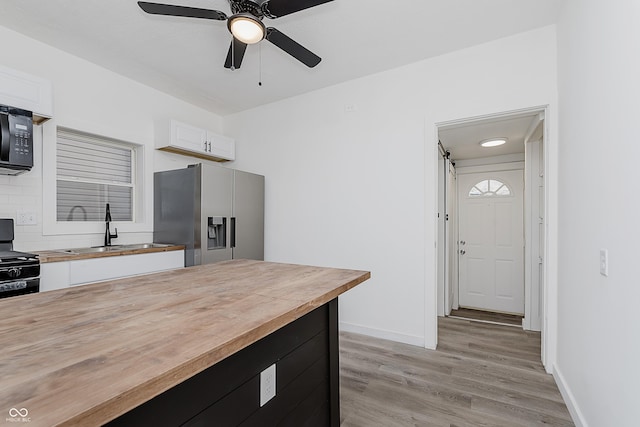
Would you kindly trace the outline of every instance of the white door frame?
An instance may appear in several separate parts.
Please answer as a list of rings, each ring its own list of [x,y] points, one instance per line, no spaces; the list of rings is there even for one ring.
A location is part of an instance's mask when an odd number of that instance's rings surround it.
[[[447,243],[437,245],[437,281],[445,285],[438,287],[438,301],[437,306],[438,316],[446,316],[450,314],[450,307],[457,309],[457,292],[453,290],[453,283],[457,283],[457,258],[452,250],[457,240],[457,220],[456,215],[457,189],[449,186],[449,175],[451,169],[455,170],[446,153],[440,150],[438,161],[438,174],[439,178],[438,195],[438,213],[437,217],[438,225],[438,241]]]
[[[437,199],[437,241],[446,241],[446,224],[447,220],[446,203],[446,199],[447,187],[446,182],[443,178],[445,171],[445,166],[447,162],[446,154],[439,145],[438,168],[437,173],[439,177]],[[447,262],[446,245],[438,245],[436,253],[437,260],[437,283],[447,283]],[[447,304],[447,294],[446,287],[438,287],[438,300],[437,304],[438,316],[443,316],[447,314],[446,308]]]
[[[544,245],[544,236],[540,235],[539,228],[544,222],[544,198],[540,199],[539,189],[544,187],[544,158],[540,155],[544,145],[544,132],[539,131],[539,127],[544,125],[544,112],[540,112],[532,122],[524,140],[525,146],[525,202],[525,215],[524,219],[525,233],[525,284],[525,316],[523,320],[523,329],[540,331],[542,327],[542,317],[541,302],[544,298],[542,294],[543,290],[540,285],[541,267],[544,269],[545,259],[543,251]]]
[[[551,135],[557,136],[557,126],[553,125],[553,133],[550,132],[549,116],[549,106],[547,105],[500,113],[455,120],[427,123],[427,127],[432,130],[431,138],[427,137],[426,142],[427,146],[425,159],[427,168],[438,170],[438,158],[437,154],[438,132],[440,127],[467,124],[497,118],[506,118],[529,113],[543,113],[545,118],[543,129],[543,139],[545,143],[544,158],[544,237],[543,259],[547,262],[543,264],[542,302],[542,342],[541,359],[548,373],[552,373],[556,357],[557,315],[555,311],[557,307],[556,297],[557,293],[557,262],[555,261],[557,237],[549,231],[557,231],[557,225],[552,221],[557,220],[557,179],[554,172],[557,165],[557,160],[554,153],[557,153],[557,143],[551,140]],[[440,292],[444,293],[444,289],[439,288],[445,284],[436,281],[436,285],[433,294],[429,293],[425,295],[427,305],[434,304],[435,311],[425,310],[429,313],[425,321],[425,331],[430,329],[435,339],[426,341],[426,345],[430,348],[435,348],[437,344],[437,314],[439,310],[436,304]],[[434,172],[433,192],[437,207],[437,196],[441,177]],[[435,236],[437,240],[438,219],[428,215],[427,227],[434,226]],[[433,257],[433,265],[437,272],[438,260],[437,251],[430,252]],[[427,241],[426,245],[430,244],[437,248],[438,242],[431,243]],[[525,204],[530,203],[525,199]]]
[[[450,313],[450,309],[459,309],[458,295],[456,290],[459,278],[458,261],[458,255],[457,257],[459,236],[458,229],[458,201],[457,178],[457,172],[452,162],[448,161],[448,169],[446,174],[447,186],[446,200],[447,204],[446,212],[449,216],[449,220],[447,224],[448,228],[446,235],[446,243],[448,247],[447,254],[447,264],[448,273],[444,282],[446,295],[445,302],[445,311],[448,316]],[[453,184],[450,183],[451,175],[453,175]]]

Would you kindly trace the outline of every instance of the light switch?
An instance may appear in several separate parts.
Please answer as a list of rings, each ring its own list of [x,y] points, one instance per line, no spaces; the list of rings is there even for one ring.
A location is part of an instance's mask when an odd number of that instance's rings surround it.
[[[606,249],[600,249],[600,274],[606,277],[608,277],[608,250]]]

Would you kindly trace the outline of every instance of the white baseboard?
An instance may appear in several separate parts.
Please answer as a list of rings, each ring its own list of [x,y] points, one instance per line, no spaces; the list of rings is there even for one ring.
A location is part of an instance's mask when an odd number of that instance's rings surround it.
[[[564,377],[556,365],[555,367],[554,365],[552,374],[568,409],[573,421],[577,427],[589,427],[577,403],[573,394],[568,386]]]
[[[356,333],[369,336],[398,342],[421,347],[425,347],[425,341],[424,337],[403,334],[391,331],[384,330],[343,322],[339,322],[339,329],[342,331]]]

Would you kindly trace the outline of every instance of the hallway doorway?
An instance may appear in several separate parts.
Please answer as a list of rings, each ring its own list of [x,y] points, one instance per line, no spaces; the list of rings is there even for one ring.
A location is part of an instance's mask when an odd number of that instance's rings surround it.
[[[439,169],[438,258],[438,315],[469,318],[492,323],[514,324],[520,321],[520,328],[540,331],[542,314],[544,231],[544,198],[543,173],[544,109],[537,108],[476,119],[466,119],[438,125],[438,137],[442,164]],[[506,140],[503,145],[489,148],[480,145],[484,141],[497,138]]]

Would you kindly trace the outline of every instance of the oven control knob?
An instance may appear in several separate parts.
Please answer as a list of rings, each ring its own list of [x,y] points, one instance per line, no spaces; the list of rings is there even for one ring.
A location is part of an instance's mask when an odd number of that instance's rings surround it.
[[[22,273],[21,268],[12,267],[14,268],[10,268],[7,272],[10,278],[18,278],[21,274]]]

